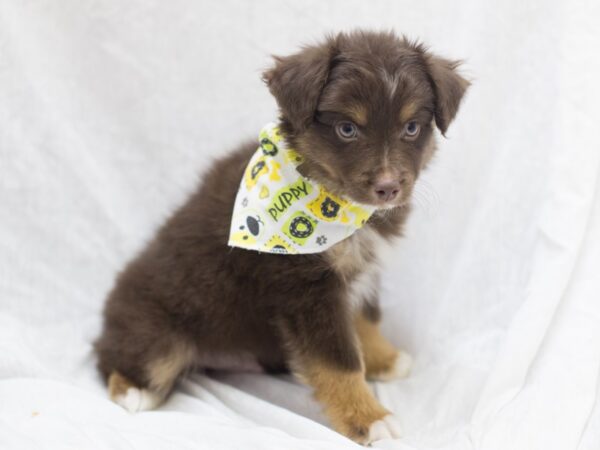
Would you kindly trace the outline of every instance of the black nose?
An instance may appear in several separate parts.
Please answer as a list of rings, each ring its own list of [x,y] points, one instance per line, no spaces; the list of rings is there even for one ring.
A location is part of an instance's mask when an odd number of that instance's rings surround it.
[[[376,195],[378,199],[386,202],[391,200],[395,198],[398,194],[400,189],[400,185],[398,182],[390,180],[384,180],[376,183],[374,189]]]

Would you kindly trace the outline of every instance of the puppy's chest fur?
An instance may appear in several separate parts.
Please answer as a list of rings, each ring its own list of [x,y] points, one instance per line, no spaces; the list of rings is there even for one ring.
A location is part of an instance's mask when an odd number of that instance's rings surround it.
[[[352,309],[361,309],[366,302],[376,302],[379,281],[380,263],[379,259],[387,241],[373,226],[366,226],[339,244],[326,251],[325,257],[332,268],[346,284],[346,297]]]

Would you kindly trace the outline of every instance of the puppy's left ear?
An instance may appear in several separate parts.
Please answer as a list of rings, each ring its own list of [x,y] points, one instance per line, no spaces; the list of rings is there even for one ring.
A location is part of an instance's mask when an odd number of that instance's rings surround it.
[[[460,65],[460,61],[452,61],[430,55],[427,58],[427,63],[436,99],[435,113],[434,113],[436,124],[444,136],[448,127],[458,111],[460,103],[470,83],[458,73],[456,69]]]
[[[325,45],[305,47],[300,53],[285,57],[275,57],[275,66],[264,73],[263,78],[277,102],[282,116],[290,122],[295,129],[299,131],[305,129],[313,119],[319,98],[327,80],[332,60],[336,53],[335,38],[330,38]]]

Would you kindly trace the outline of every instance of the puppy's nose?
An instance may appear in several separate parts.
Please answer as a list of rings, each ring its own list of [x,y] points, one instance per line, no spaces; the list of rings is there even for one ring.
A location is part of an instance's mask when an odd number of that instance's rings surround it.
[[[400,188],[400,183],[392,179],[387,178],[377,181],[374,187],[375,193],[378,199],[382,201],[389,201],[393,199],[398,195]]]

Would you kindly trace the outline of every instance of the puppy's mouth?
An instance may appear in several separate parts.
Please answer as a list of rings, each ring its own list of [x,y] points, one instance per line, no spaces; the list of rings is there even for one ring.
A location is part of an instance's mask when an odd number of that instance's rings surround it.
[[[355,189],[344,189],[342,188],[337,190],[341,195],[357,203],[374,207],[378,210],[390,210],[407,206],[410,202],[411,194],[412,189],[405,186],[398,189],[397,192],[392,192],[378,193],[370,186],[358,189],[354,185]],[[349,182],[345,187],[352,186]]]
[[[405,206],[408,204],[408,200],[400,200],[402,201],[388,202],[378,202],[372,206],[376,206],[378,210],[391,210],[396,208],[400,208]]]
[[[346,195],[351,199],[356,202],[364,205],[368,205],[374,207],[378,210],[390,210],[407,206],[410,201],[410,194],[406,195],[399,195],[393,198],[387,199],[382,199],[376,195],[372,195],[369,191],[360,195],[353,194]]]
[[[388,201],[377,200],[369,202],[370,205],[375,207],[379,210],[391,210],[404,207],[408,205],[410,200],[410,196],[406,198],[401,198]]]
[[[357,203],[374,207],[378,210],[390,210],[408,205],[411,195],[412,187],[410,183],[393,185],[379,186],[379,190],[372,182],[365,180],[357,182],[353,180],[347,180],[342,177],[335,177],[330,174],[323,176],[317,172],[311,177],[302,165],[297,168],[301,174],[309,178],[313,178],[329,190],[334,193]]]

